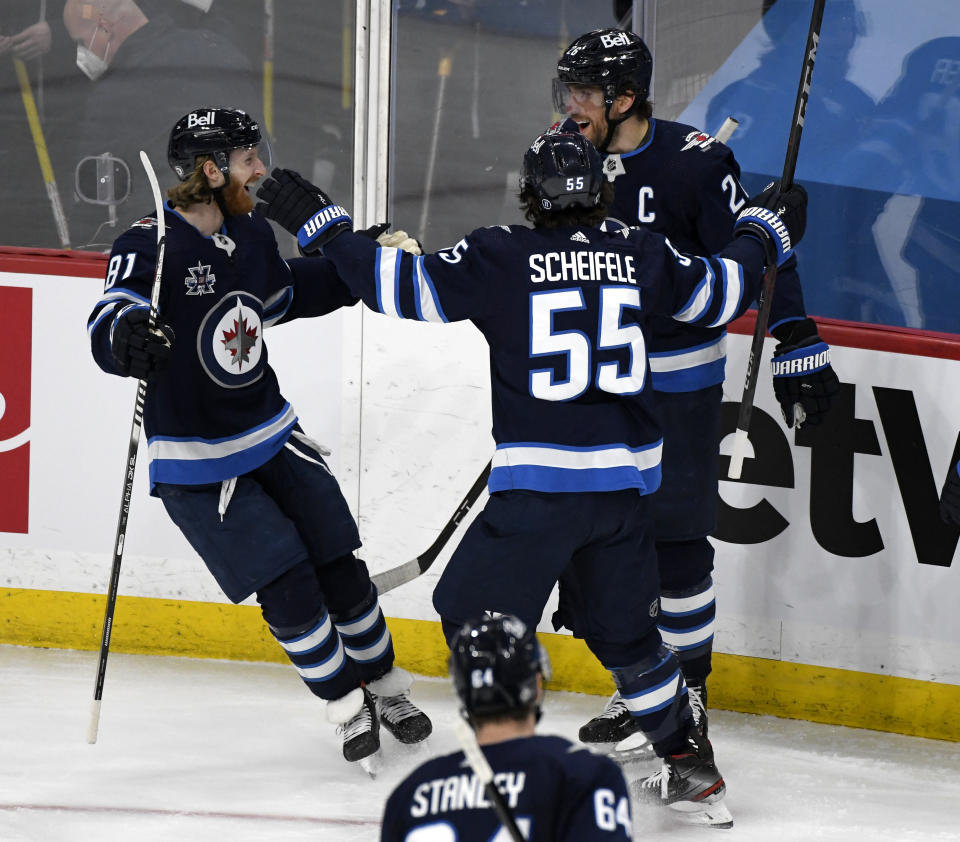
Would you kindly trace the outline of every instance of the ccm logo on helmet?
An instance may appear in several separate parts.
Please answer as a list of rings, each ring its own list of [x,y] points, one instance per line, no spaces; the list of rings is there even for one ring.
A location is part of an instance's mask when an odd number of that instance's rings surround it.
[[[202,127],[210,126],[214,125],[214,111],[208,111],[204,113],[190,113],[188,116],[187,128]]]

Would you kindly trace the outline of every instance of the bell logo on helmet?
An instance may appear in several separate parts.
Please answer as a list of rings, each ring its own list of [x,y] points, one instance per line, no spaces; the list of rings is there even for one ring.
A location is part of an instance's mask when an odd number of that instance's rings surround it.
[[[605,48],[609,48],[621,46],[627,46],[631,44],[628,34],[625,32],[620,32],[616,34],[605,34],[601,36],[601,41]]]
[[[212,111],[208,111],[204,113],[191,113],[188,115],[187,128],[204,127],[213,125],[215,121],[214,112]]]

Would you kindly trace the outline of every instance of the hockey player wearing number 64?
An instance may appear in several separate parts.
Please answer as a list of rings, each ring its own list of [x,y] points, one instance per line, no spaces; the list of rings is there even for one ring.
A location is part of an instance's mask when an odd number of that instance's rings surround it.
[[[149,381],[143,416],[148,442],[150,486],[231,601],[238,603],[255,593],[266,624],[311,692],[326,702],[327,717],[342,731],[344,759],[364,762],[378,751],[380,723],[404,743],[419,742],[431,732],[430,720],[407,698],[412,677],[394,664],[392,640],[364,562],[353,554],[361,546],[357,526],[324,457],[330,453],[305,435],[267,360],[263,329],[299,318],[320,316],[356,302],[329,261],[281,259],[271,226],[255,211],[247,188],[264,176],[259,127],[246,113],[234,109],[202,107],[180,118],[170,134],[168,160],[181,183],[169,191],[165,209],[166,239],[157,322],[151,331],[147,315],[158,252],[155,215],[140,219],[114,242],[103,293],[87,322],[94,358],[105,372]]]
[[[614,842],[633,839],[628,790],[621,770],[612,761],[560,737],[535,735],[535,727],[540,718],[544,682],[549,680],[549,662],[533,631],[515,616],[476,619],[465,624],[452,641],[449,668],[462,715],[470,724],[494,774],[493,781],[524,838],[552,842]],[[432,759],[416,769],[394,789],[385,806],[380,842],[445,842],[477,840],[511,842],[475,774],[467,767],[462,751]]]
[[[686,324],[720,325],[738,316],[757,293],[766,260],[785,261],[805,228],[806,196],[801,187],[763,193],[738,218],[733,242],[712,258],[681,255],[665,237],[642,230],[599,231],[611,193],[598,152],[580,133],[538,136],[523,158],[520,202],[533,226],[496,226],[474,230],[451,248],[418,257],[355,235],[348,213],[317,188],[289,170],[275,170],[257,192],[259,210],[296,235],[304,253],[318,252],[332,260],[344,282],[372,309],[392,316],[434,322],[472,320],[489,344],[495,452],[488,483],[490,498],[449,560],[432,598],[449,642],[463,623],[488,611],[513,614],[534,628],[558,579],[580,602],[577,632],[611,674],[657,754],[665,759],[662,803],[681,803],[717,819],[724,786],[706,736],[696,732],[677,656],[663,646],[656,620],[659,590],[649,498],[659,485],[662,435],[650,396],[644,329],[651,314],[666,314]]]

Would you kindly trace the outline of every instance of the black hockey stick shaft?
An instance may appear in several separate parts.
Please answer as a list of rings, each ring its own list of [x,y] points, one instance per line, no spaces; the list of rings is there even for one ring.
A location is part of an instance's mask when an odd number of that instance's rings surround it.
[[[745,383],[740,405],[733,449],[728,470],[728,478],[740,479],[753,406],[761,356],[776,282],[777,268],[774,261],[766,270],[760,295],[755,326],[748,359]],[[814,0],[814,4],[807,39],[783,171],[779,189],[785,190],[792,186],[802,134],[823,17],[825,0]]]
[[[497,788],[493,778],[492,769],[477,741],[473,728],[464,719],[459,719],[455,726],[455,732],[470,766],[474,773],[483,785],[486,795],[502,824],[510,836],[512,842],[525,842],[525,838],[519,828],[503,796]]]
[[[88,728],[87,741],[92,744],[97,741],[102,697],[121,567],[133,490],[133,486],[147,385],[146,379],[140,379],[138,383],[124,472],[121,497],[101,640],[93,701]],[[155,173],[145,152],[141,151],[140,155],[153,191],[157,211],[158,231],[157,260],[151,296],[148,325],[152,330],[156,322],[165,247],[165,226],[162,201]]]
[[[389,591],[416,578],[423,573],[432,565],[485,489],[491,469],[491,463],[488,462],[435,540],[427,550],[412,560],[372,576],[372,580],[381,594]]]

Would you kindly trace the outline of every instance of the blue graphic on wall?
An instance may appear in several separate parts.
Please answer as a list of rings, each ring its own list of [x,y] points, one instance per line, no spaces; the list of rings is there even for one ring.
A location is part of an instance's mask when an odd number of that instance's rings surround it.
[[[960,332],[960,4],[947,0],[916,0],[906,15],[899,0],[831,0],[826,5],[795,178],[811,193],[808,235],[798,250],[808,312],[821,316],[955,333]],[[729,142],[744,172],[743,186],[753,193],[781,175],[813,0],[778,0],[678,119],[714,132],[728,115],[741,121]]]

